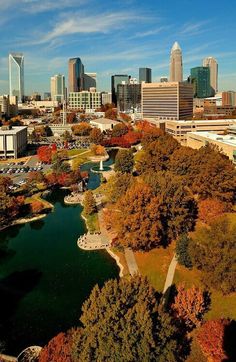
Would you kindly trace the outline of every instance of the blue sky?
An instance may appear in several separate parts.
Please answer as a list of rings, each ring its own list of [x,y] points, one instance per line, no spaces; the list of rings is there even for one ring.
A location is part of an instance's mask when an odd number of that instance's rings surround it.
[[[68,58],[77,56],[81,58],[87,72],[97,72],[99,90],[110,90],[110,78],[112,74],[126,73],[138,78],[138,68],[147,66],[153,68],[153,81],[158,81],[161,75],[169,75],[169,54],[173,43],[177,40],[182,48],[185,78],[187,77],[191,67],[201,65],[204,56],[214,56],[219,62],[219,90],[236,90],[236,13],[234,0],[223,1],[219,0],[199,1],[183,0],[148,0],[144,1],[130,0],[117,1],[79,0],[0,0],[1,15],[0,20],[1,33],[0,62],[0,94],[8,93],[8,67],[7,58],[9,52],[23,52],[25,56],[25,84],[26,94],[36,91],[42,92],[50,90],[50,76],[61,72],[67,77],[67,64]]]

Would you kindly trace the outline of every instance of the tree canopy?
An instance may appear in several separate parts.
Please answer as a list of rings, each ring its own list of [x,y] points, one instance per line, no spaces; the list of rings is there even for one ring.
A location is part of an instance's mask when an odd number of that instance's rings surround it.
[[[123,173],[131,173],[133,169],[134,163],[133,151],[131,150],[120,149],[117,154],[115,158],[115,163],[114,167],[115,171],[117,171]]]

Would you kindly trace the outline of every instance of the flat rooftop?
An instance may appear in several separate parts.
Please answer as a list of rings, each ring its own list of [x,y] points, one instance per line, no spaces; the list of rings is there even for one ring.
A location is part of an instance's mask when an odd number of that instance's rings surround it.
[[[106,124],[119,124],[120,122],[113,120],[105,118],[97,118],[99,119],[91,120],[90,123]]]
[[[236,147],[236,136],[232,135],[218,135],[218,134],[205,131],[200,131],[198,132],[189,132],[190,137],[192,135],[193,135],[202,137],[210,139],[210,140],[219,142]]]
[[[177,124],[196,124],[207,123],[211,124],[212,123],[232,123],[236,125],[236,119],[218,119],[214,120],[165,120],[165,122],[173,122]]]
[[[4,129],[0,128],[0,135],[9,135],[16,134],[21,131],[28,128],[26,127],[28,126],[14,126],[16,127],[12,127],[11,129],[2,130]]]

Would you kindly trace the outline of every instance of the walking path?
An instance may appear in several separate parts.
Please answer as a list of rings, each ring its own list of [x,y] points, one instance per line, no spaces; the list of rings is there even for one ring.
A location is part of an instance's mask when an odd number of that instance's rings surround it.
[[[170,288],[173,282],[175,271],[177,265],[177,261],[176,254],[174,254],[174,255],[169,266],[165,283],[163,291],[164,300],[164,304],[167,304],[169,296],[170,290]]]
[[[139,271],[134,254],[132,249],[130,248],[126,248],[125,251],[125,256],[128,268],[131,275],[132,276],[139,274]]]

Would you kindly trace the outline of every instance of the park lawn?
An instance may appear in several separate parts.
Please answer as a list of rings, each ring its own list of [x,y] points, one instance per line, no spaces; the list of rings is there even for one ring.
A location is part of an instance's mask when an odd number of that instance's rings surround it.
[[[94,213],[90,215],[86,215],[83,211],[82,214],[86,220],[86,224],[87,228],[90,233],[100,232],[100,228],[99,224],[98,213]]]
[[[135,256],[138,267],[141,274],[147,277],[150,282],[157,291],[162,292],[164,287],[165,282],[169,265],[173,257],[174,251],[174,243],[165,249],[163,248],[157,248],[152,250],[148,252],[135,252]]]
[[[36,200],[39,201],[43,204],[45,209],[53,209],[53,205],[46,200],[42,198],[41,199],[41,195],[42,194],[38,193],[31,196],[32,197],[28,197],[25,199],[25,203],[28,204],[33,203],[31,202]]]
[[[68,155],[69,157],[79,155],[87,150],[88,149],[83,148],[81,149],[72,149],[67,151],[68,153]]]
[[[85,152],[84,154],[80,154],[76,157],[74,157],[74,158],[70,160],[73,171],[74,170],[78,169],[81,165],[85,163],[90,161],[90,158],[88,157],[92,156],[92,152],[89,150],[85,151],[83,152]]]

